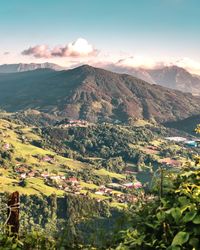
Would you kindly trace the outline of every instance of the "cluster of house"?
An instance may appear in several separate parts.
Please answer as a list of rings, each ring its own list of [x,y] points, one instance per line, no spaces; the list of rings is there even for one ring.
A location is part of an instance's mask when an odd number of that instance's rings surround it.
[[[74,177],[67,178],[66,176],[62,175],[51,174],[46,171],[42,172],[41,172],[37,170],[33,170],[27,166],[25,165],[23,166],[21,166],[15,167],[15,171],[18,175],[19,174],[21,180],[23,179],[35,177],[39,177],[44,179],[45,183],[46,184],[50,186],[54,186],[59,189],[61,190],[68,191],[73,191],[73,193],[76,193],[81,190],[78,179]]]
[[[132,195],[121,192],[116,192],[116,190],[120,190],[119,189],[123,191],[129,189],[138,189],[142,187],[142,185],[140,182],[136,181],[137,182],[123,183],[124,184],[111,183],[105,186],[104,185],[100,186],[98,190],[94,189],[89,191],[97,195],[107,196],[113,198],[117,201],[121,203],[130,202],[128,201],[133,201],[133,199]],[[82,188],[78,179],[74,177],[66,178],[65,176],[55,175],[49,175],[48,173],[45,173],[41,174],[41,177],[45,178],[45,182],[47,185],[54,186],[59,189],[68,192],[75,194],[81,194],[81,192]]]
[[[88,126],[88,122],[84,120],[70,120],[68,121],[67,121],[63,124],[62,124],[58,126],[62,128],[75,127],[84,127]]]
[[[15,172],[19,174],[21,180],[24,179],[34,177],[38,177],[43,178],[46,185],[52,186],[69,193],[78,194],[82,194],[81,192],[82,188],[79,181],[76,177],[67,177],[63,175],[58,175],[50,173],[46,171],[42,172],[40,172],[37,170],[33,170],[29,167],[25,165],[20,165],[16,167],[15,168]],[[100,195],[109,197],[120,203],[132,202],[135,201],[136,197],[132,195],[128,192],[124,192],[125,190],[134,189],[138,189],[142,187],[142,185],[140,182],[136,181],[137,182],[129,182],[120,184],[118,183],[110,183],[105,186],[100,186],[98,190],[96,189],[91,190],[89,191],[97,195]],[[120,190],[123,192],[115,192],[118,191]]]
[[[20,175],[20,178],[23,179],[34,177],[40,177],[41,175],[39,171],[37,170],[33,170],[27,166],[25,165],[20,165],[16,167],[15,168],[15,172]]]
[[[107,184],[108,187],[118,190],[124,189],[128,189],[132,188],[137,189],[142,187],[142,186],[141,182],[137,181],[133,181],[135,182],[129,182],[121,184],[117,183],[111,183]]]
[[[82,188],[81,187],[79,182],[77,178],[73,177],[70,177],[68,178],[64,176],[60,175],[52,175],[42,174],[41,177],[43,177],[45,180],[45,184],[47,185],[56,187],[58,189],[75,194],[80,194]]]
[[[142,187],[142,184],[138,181],[134,183],[126,183],[122,184],[114,183],[110,183],[105,186],[104,185],[100,186],[99,190],[94,193],[98,195],[108,196],[112,198],[118,202],[121,203],[133,202],[137,201],[137,197],[135,195],[123,192],[116,192],[116,190],[121,190],[123,191],[129,189],[138,189]]]

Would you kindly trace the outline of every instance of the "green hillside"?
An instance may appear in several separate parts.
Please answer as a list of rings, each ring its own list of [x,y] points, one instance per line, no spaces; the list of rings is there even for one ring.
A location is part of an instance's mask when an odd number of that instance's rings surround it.
[[[114,121],[128,122],[130,118],[135,119],[153,119],[164,122],[181,120],[200,113],[200,98],[193,96],[189,93],[183,93],[179,91],[166,88],[157,85],[153,85],[129,75],[115,73],[87,65],[84,65],[71,70],[56,71],[49,69],[39,69],[30,71],[14,73],[0,73],[0,106],[9,112],[22,111],[29,109],[33,109],[41,111],[66,118],[77,119],[83,119],[94,122],[101,121],[109,122]]]
[[[21,227],[20,235],[24,234],[23,243],[28,248],[34,241],[32,237],[36,237],[41,240],[43,236],[50,230],[43,243],[48,250],[52,246],[58,245],[73,246],[73,249],[84,249],[79,243],[89,247],[93,246],[97,249],[101,249],[107,244],[111,246],[115,240],[113,233],[122,230],[126,230],[130,225],[126,217],[130,208],[144,202],[157,200],[159,182],[161,169],[170,175],[180,173],[184,165],[194,167],[193,155],[199,153],[199,148],[186,147],[184,143],[169,139],[184,135],[189,139],[193,138],[192,135],[168,129],[154,122],[138,120],[131,125],[106,123],[96,124],[83,121],[71,121],[67,119],[52,122],[45,116],[29,111],[28,113],[19,115],[2,112],[0,120],[0,196],[2,211],[0,218],[2,224],[6,219],[5,203],[9,194],[16,191],[20,192],[21,208]],[[69,238],[67,242],[63,242],[63,235],[67,230]],[[34,232],[37,231],[36,236],[32,233],[28,236],[25,232]],[[0,240],[1,244],[11,245]],[[60,240],[55,243],[55,236]],[[165,185],[172,185],[167,181]]]
[[[0,170],[0,189],[2,192],[7,191],[18,191],[24,194],[42,194],[49,195],[55,192],[58,195],[62,196],[67,192],[85,194],[104,199],[112,198],[113,202],[117,202],[118,199],[114,196],[107,193],[99,194],[100,186],[115,183],[122,185],[129,182],[140,181],[143,185],[151,176],[150,171],[152,167],[154,171],[164,163],[180,165],[193,156],[189,149],[185,150],[182,145],[166,141],[165,137],[169,135],[169,131],[163,127],[146,123],[137,122],[134,126],[104,124],[100,125],[90,124],[85,127],[76,126],[71,128],[62,128],[62,126],[35,127],[24,125],[22,121],[16,119],[12,120],[12,115],[4,114],[5,118],[0,120],[1,165]],[[78,188],[71,189],[64,179],[69,179],[74,178],[78,179]],[[126,191],[121,188],[111,188],[111,193],[113,194]],[[179,157],[172,158],[178,153]]]

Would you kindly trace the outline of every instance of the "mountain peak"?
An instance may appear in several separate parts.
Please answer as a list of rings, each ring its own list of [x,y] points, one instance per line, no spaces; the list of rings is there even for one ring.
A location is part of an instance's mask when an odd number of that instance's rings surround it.
[[[89,65],[83,65],[79,67],[71,70],[58,72],[54,71],[49,72],[45,69],[35,70],[33,76],[33,71],[28,71],[23,73],[7,74],[0,75],[0,106],[7,111],[18,111],[30,109],[36,109],[40,111],[74,119],[82,119],[95,122],[98,121],[111,121],[116,120],[127,121],[129,117],[144,119],[149,119],[153,118],[159,121],[169,121],[181,119],[200,113],[200,99],[189,94],[185,94],[179,91],[172,90],[156,85],[149,84],[137,78],[128,75],[115,73],[98,68],[95,68]]]
[[[154,81],[156,83],[162,86],[167,87],[174,89],[180,90],[184,92],[188,92],[192,93],[196,95],[200,95],[200,80],[198,77],[191,74],[185,69],[174,65],[173,66],[169,66],[161,68],[148,70],[147,71]]]
[[[94,72],[96,68],[93,67],[93,66],[86,64],[84,64],[78,67],[74,68],[74,70],[81,71]]]

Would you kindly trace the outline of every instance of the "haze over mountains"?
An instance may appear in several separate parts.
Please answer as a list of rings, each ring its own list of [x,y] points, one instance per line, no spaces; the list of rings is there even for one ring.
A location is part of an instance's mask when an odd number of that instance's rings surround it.
[[[0,73],[12,73],[28,71],[43,68],[47,68],[55,70],[63,70],[64,68],[56,64],[45,62],[47,63],[34,63],[26,64],[22,63],[16,64],[6,64],[0,65]]]
[[[113,64],[111,65],[107,64],[104,68],[111,71],[124,74],[126,73],[143,80],[152,84],[157,84],[169,88],[191,93],[194,95],[200,95],[200,76],[191,74],[186,70],[182,68],[177,66],[161,67],[155,69],[129,68],[118,66]],[[24,63],[16,64],[8,64],[0,65],[0,73],[12,73],[28,71],[46,68],[51,69],[59,71],[67,69],[56,64],[45,62],[47,63],[38,63],[22,64]]]
[[[191,94],[165,88],[157,85],[153,85],[132,76],[124,74],[119,74],[85,65],[71,70],[57,71],[49,69],[39,69],[31,71],[15,73],[0,74],[0,106],[8,111],[15,111],[26,110],[30,108],[67,117],[85,119],[91,121],[110,121],[116,120],[127,121],[130,117],[135,118],[149,119],[153,118],[160,122],[180,120],[195,115],[200,114],[200,98],[196,97]]]
[[[108,65],[107,69],[121,73],[126,73],[134,76],[150,83],[155,84],[157,84],[166,87],[179,90],[185,92],[189,92],[195,95],[200,95],[200,76],[191,74],[186,70],[183,68],[176,66],[161,67],[154,69],[131,68],[122,67],[114,65]]]

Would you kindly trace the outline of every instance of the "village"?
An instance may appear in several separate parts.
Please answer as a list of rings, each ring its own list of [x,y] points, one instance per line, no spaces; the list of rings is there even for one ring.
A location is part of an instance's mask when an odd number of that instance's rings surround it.
[[[23,186],[27,179],[32,178],[38,178],[42,179],[45,185],[56,188],[58,190],[76,195],[82,195],[86,196],[92,194],[100,201],[103,198],[120,203],[134,202],[137,197],[133,194],[143,187],[142,183],[135,178],[131,181],[124,179],[119,182],[112,182],[102,185],[96,187],[92,189],[90,188],[84,187],[80,184],[81,180],[75,176],[72,175],[70,176],[64,173],[59,173],[55,170],[53,171],[49,171],[48,168],[45,170],[37,169],[33,168],[25,163],[17,162],[14,168],[14,173],[18,176],[19,180],[19,185]],[[166,137],[165,140],[170,141],[182,146],[191,148],[199,146],[199,140],[188,140],[182,137]],[[159,163],[168,166],[175,167],[181,167],[181,162],[176,159],[170,157],[166,157],[158,160]],[[47,155],[49,154],[41,156],[39,155],[32,155],[40,162],[50,164],[55,164],[55,159],[53,155]],[[144,147],[143,151],[148,154],[154,155],[158,154],[159,150],[159,146],[147,145],[149,146]],[[70,121],[67,126],[86,126],[86,123],[83,121]],[[127,167],[124,172],[125,176],[132,176],[137,174],[137,172],[131,168]],[[5,151],[9,151],[12,147],[9,143],[5,143],[3,147]],[[90,180],[86,184],[93,184]]]
[[[136,201],[136,195],[134,195],[134,192],[142,188],[142,184],[138,181],[130,182],[123,181],[120,183],[116,183],[112,182],[105,185],[101,185],[97,188],[92,189],[80,186],[81,180],[73,176],[69,178],[67,175],[61,174],[50,173],[47,171],[33,170],[29,167],[25,165],[18,165],[20,166],[15,167],[15,172],[19,178],[19,185],[24,186],[24,182],[29,178],[39,178],[43,179],[45,185],[56,188],[56,189],[61,190],[67,193],[70,193],[76,195],[82,195],[86,196],[92,194],[97,198],[97,200],[101,201],[101,196],[116,202],[123,203],[132,202]],[[47,156],[42,160],[51,161],[54,160],[48,156]],[[87,184],[93,184],[89,180]]]
[[[65,128],[76,127],[87,127],[89,124],[89,122],[85,120],[74,120],[66,119],[60,122],[57,122],[56,125],[61,128]]]
[[[142,181],[140,181],[136,178],[138,171],[147,171],[151,170],[152,166],[146,165],[142,161],[139,165],[135,164],[126,163],[126,167],[120,173],[124,178],[116,180],[110,177],[110,181],[96,185],[94,183],[90,178],[84,181],[85,185],[82,185],[83,181],[81,177],[78,177],[72,173],[70,169],[62,169],[62,167],[55,157],[55,154],[43,154],[37,153],[35,154],[29,154],[29,157],[34,158],[38,166],[34,168],[32,164],[24,162],[19,159],[19,161],[14,160],[13,171],[18,181],[19,179],[19,186],[25,187],[27,182],[31,179],[33,180],[40,179],[44,185],[54,188],[64,193],[68,193],[76,195],[92,196],[99,200],[105,199],[119,203],[135,202],[136,197],[135,193],[145,188]],[[146,143],[141,142],[132,147],[138,149],[139,149],[142,154],[155,157],[158,166],[177,168],[181,167],[183,163],[180,158],[178,153],[176,158],[171,155],[163,154],[163,150],[165,150],[165,145],[163,148],[162,144],[170,146],[171,144],[176,145],[181,149],[189,149],[198,148],[200,140],[196,138],[186,138],[176,136],[178,137],[165,137],[156,143],[152,142]],[[61,128],[80,127],[86,127],[90,125],[86,120],[69,120],[67,119],[56,125]],[[7,143],[6,141],[12,141],[12,138],[4,133],[4,141],[2,141],[2,149],[6,152],[12,152],[15,148],[12,143]],[[27,140],[23,134],[18,131],[17,134],[19,142],[23,144],[25,140],[29,148],[30,139]],[[41,152],[38,147],[36,151]],[[51,164],[50,170],[48,169]]]

